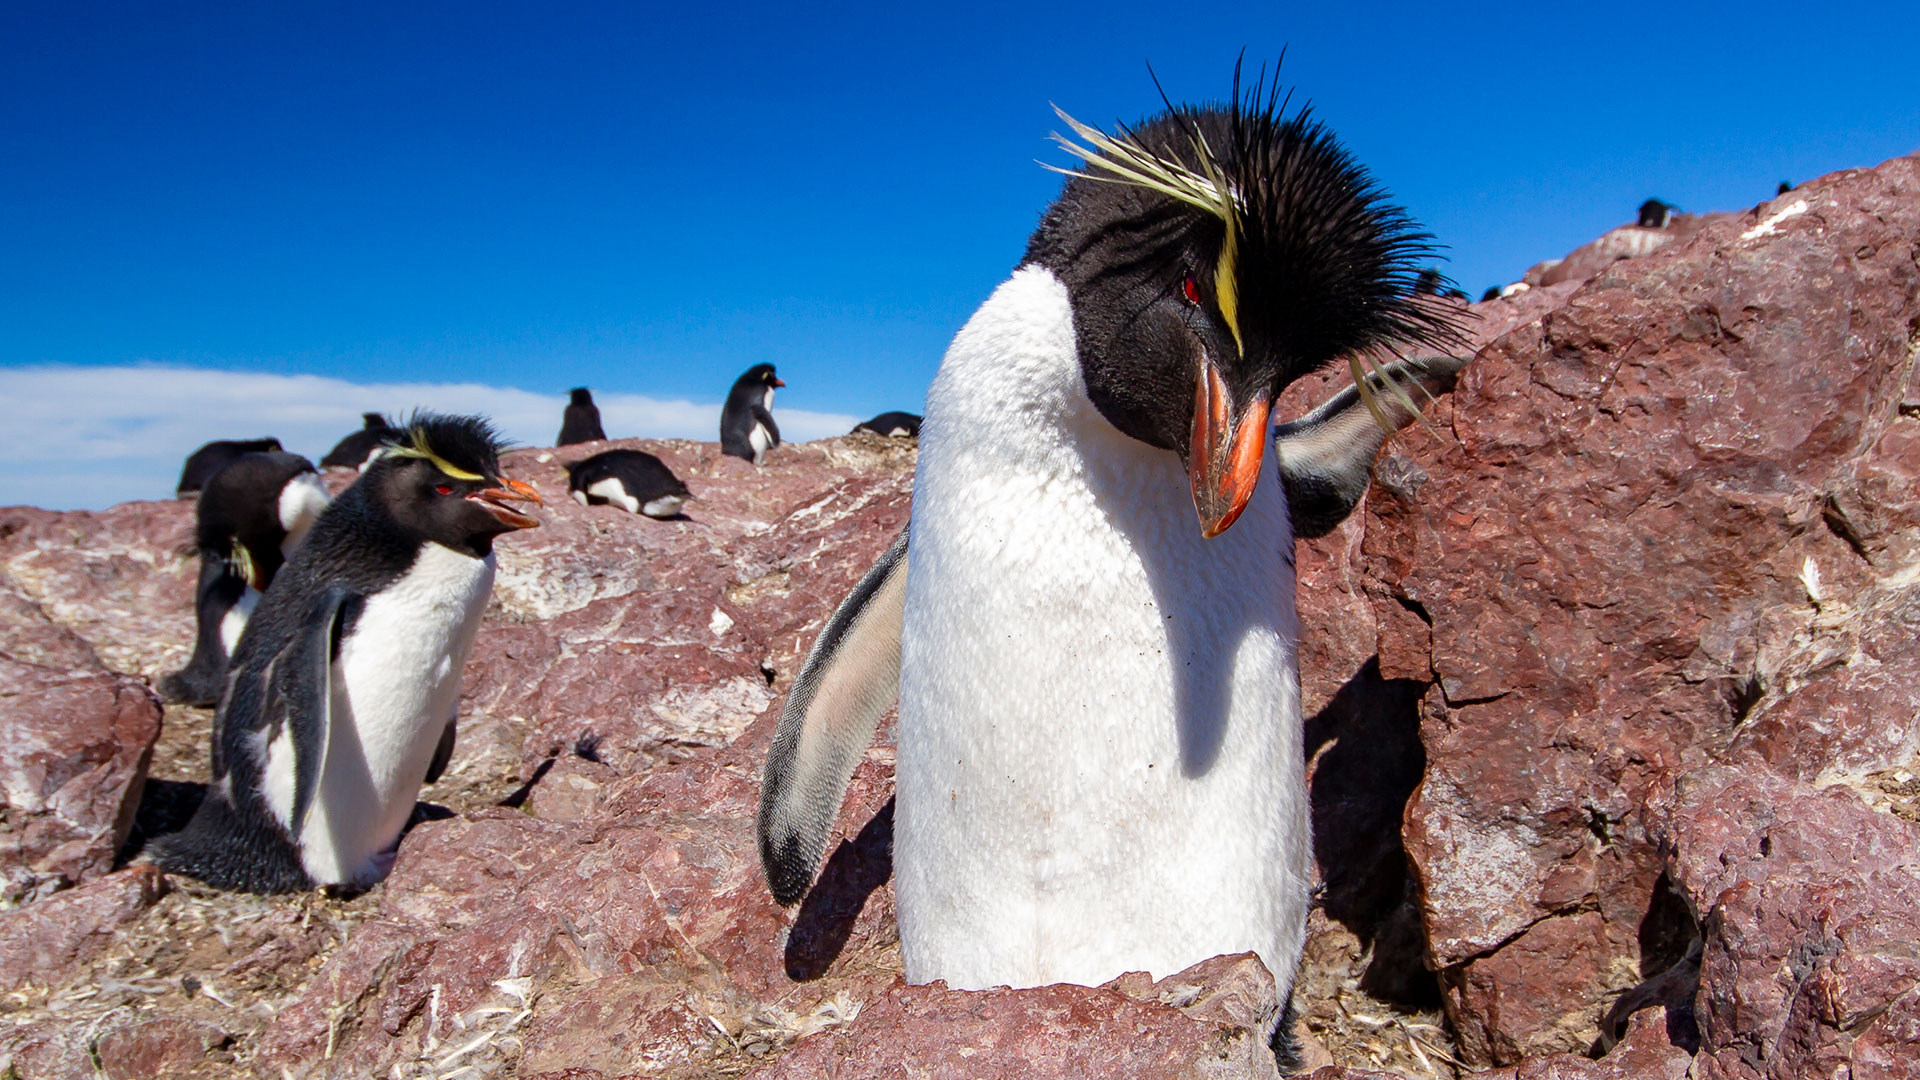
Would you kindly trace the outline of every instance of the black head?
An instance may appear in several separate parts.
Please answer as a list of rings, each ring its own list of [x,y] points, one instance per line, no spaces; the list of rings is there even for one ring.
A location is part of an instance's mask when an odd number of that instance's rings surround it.
[[[1085,145],[1059,140],[1087,163],[1070,178],[1029,243],[1027,261],[1048,267],[1072,294],[1079,357],[1089,396],[1105,418],[1126,435],[1181,454],[1187,462],[1204,534],[1214,536],[1238,517],[1258,478],[1271,403],[1288,384],[1341,358],[1390,347],[1447,347],[1459,339],[1448,309],[1414,293],[1418,263],[1433,253],[1429,240],[1306,109],[1286,116],[1286,99],[1258,83],[1243,97],[1237,72],[1230,102],[1202,107],[1180,106],[1112,137],[1067,118]]]
[[[583,387],[577,387],[570,390],[570,405],[584,406],[593,404],[590,389]]]
[[[1501,296],[1501,286],[1489,286],[1483,293],[1480,298],[1481,303],[1497,299]]]
[[[1792,182],[1786,180],[1779,181],[1776,194],[1783,195],[1790,192],[1793,188]]]
[[[382,431],[391,429],[391,424],[383,414],[376,412],[365,412],[363,416],[363,430],[376,431]]]
[[[484,418],[416,413],[387,445],[363,478],[378,503],[392,518],[415,536],[480,556],[490,553],[493,537],[508,531],[538,526],[539,521],[508,506],[506,502],[542,502],[532,485],[503,476],[497,459],[505,444]]]
[[[753,387],[779,388],[786,385],[776,374],[774,365],[763,363],[755,365],[742,374],[733,386],[735,390]]]

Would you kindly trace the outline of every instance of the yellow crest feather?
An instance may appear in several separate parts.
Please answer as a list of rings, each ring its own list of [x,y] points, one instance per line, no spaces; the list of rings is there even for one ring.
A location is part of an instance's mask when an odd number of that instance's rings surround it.
[[[393,447],[390,452],[398,456],[422,458],[433,464],[439,471],[452,478],[467,481],[485,481],[484,476],[457,467],[435,452],[427,443],[424,429],[415,426],[409,431],[410,439],[409,444]]]
[[[1077,120],[1055,105],[1053,110],[1085,144],[1056,133],[1052,137],[1057,144],[1092,167],[1112,175],[1075,171],[1043,163],[1049,170],[1103,182],[1120,183],[1151,190],[1208,213],[1225,225],[1225,237],[1215,272],[1215,291],[1220,311],[1236,341],[1236,346],[1244,350],[1237,318],[1237,266],[1239,222],[1239,203],[1204,139],[1196,131],[1194,149],[1202,167],[1200,172],[1152,153],[1129,136],[1113,137]]]

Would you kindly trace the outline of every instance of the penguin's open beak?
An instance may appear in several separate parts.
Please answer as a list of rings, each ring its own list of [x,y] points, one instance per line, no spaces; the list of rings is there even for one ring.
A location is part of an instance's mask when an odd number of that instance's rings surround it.
[[[1237,410],[1217,365],[1208,357],[1202,358],[1197,382],[1188,459],[1189,480],[1203,536],[1210,539],[1226,531],[1242,513],[1259,479],[1271,405],[1270,396],[1259,392]]]
[[[478,502],[502,523],[513,529],[536,528],[541,523],[538,519],[502,505],[502,501],[532,502],[537,505],[545,506],[535,487],[525,482],[503,477],[500,479],[501,487],[484,489],[472,493],[466,497]]]

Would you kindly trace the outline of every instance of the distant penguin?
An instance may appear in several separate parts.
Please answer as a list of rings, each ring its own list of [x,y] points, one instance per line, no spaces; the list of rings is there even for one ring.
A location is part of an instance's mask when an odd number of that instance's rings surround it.
[[[478,418],[423,414],[409,421],[403,443],[377,456],[320,517],[260,602],[231,659],[229,686],[215,719],[211,786],[186,828],[155,841],[160,866],[222,888],[271,893],[323,886],[368,887],[385,876],[422,784],[436,778],[451,756],[462,672],[493,585],[495,537],[539,522],[508,504],[541,501],[531,485],[502,476],[498,460],[501,444],[488,423]]]
[[[1442,293],[1445,282],[1445,278],[1439,270],[1434,268],[1421,269],[1416,279],[1413,290],[1417,294],[1436,295]]]
[[[402,435],[383,414],[376,412],[363,413],[363,428],[343,438],[319,463],[322,468],[343,467],[357,469],[364,468],[369,458],[385,443]]]
[[[720,441],[725,454],[749,460],[758,465],[763,464],[768,449],[780,444],[779,431],[770,413],[775,389],[787,385],[776,376],[774,365],[762,363],[754,366],[741,375],[733,385],[723,408],[720,424]]]
[[[636,450],[616,449],[598,454],[568,466],[570,496],[583,506],[606,504],[616,505],[631,513],[662,519],[676,517],[691,494],[686,486],[657,456]]]
[[[1417,263],[1432,247],[1322,124],[1283,112],[1278,94],[1240,94],[1225,105],[1175,109],[1112,136],[1062,116],[1080,141],[1060,140],[1085,162],[1044,215],[1019,266],[955,336],[927,396],[909,527],[825,625],[784,704],[765,771],[757,836],[774,898],[791,905],[809,890],[851,776],[887,707],[899,700],[892,871],[906,979],[961,988],[1105,982],[1131,970],[1164,977],[1216,954],[1257,951],[1287,1002],[1302,952],[1313,872],[1297,671],[1294,538],[1331,528],[1361,497],[1387,429],[1412,419],[1416,404],[1386,378],[1443,391],[1464,362],[1448,356],[1378,371],[1359,359],[1371,350],[1459,347],[1458,311],[1413,296]],[[1290,383],[1345,358],[1362,381],[1270,440],[1270,408]]]
[[[589,388],[581,387],[570,390],[570,401],[563,412],[563,424],[556,441],[555,446],[564,446],[607,438],[601,423],[600,413],[593,401]]]
[[[213,476],[233,461],[245,454],[281,451],[283,446],[276,438],[265,437],[251,440],[220,440],[207,443],[196,450],[186,459],[176,489],[176,496],[183,496],[199,492]]]
[[[1496,285],[1488,287],[1483,293],[1480,298],[1480,302],[1485,302],[1495,300],[1501,298],[1502,294],[1502,288]]]
[[[165,701],[200,706],[215,704],[223,688],[227,662],[250,615],[285,560],[300,544],[310,527],[331,499],[313,464],[302,456],[281,452],[245,454],[214,475],[206,484],[196,505],[196,548],[200,563],[196,600],[197,633],[194,653],[185,668],[161,678],[158,689]]]
[[[1787,180],[1781,180],[1778,184],[1776,196],[1786,194],[1793,190],[1793,184]]]
[[[885,436],[901,438],[918,438],[922,416],[902,411],[893,411],[880,414],[858,425],[853,429],[854,433],[865,431]]]
[[[1657,199],[1648,199],[1639,207],[1637,224],[1643,228],[1664,228],[1669,225],[1676,207]]]

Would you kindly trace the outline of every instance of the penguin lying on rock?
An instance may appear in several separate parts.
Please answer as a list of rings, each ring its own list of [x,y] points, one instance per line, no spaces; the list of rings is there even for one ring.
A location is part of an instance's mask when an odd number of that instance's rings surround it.
[[[589,441],[606,439],[598,408],[594,403],[589,388],[581,387],[570,390],[570,401],[563,412],[563,424],[556,441],[555,446],[565,446]]]
[[[880,414],[858,425],[853,429],[854,433],[865,431],[889,437],[908,438],[917,438],[922,420],[921,416],[903,411],[893,411]]]
[[[185,668],[161,678],[158,688],[163,700],[199,706],[213,705],[221,694],[228,660],[249,617],[286,558],[296,549],[331,499],[313,464],[302,456],[281,452],[249,453],[231,462],[207,482],[196,504],[196,550],[201,563],[196,595],[197,634],[194,653]]]
[[[641,451],[615,448],[567,466],[570,496],[583,506],[612,503],[632,513],[660,519],[675,518],[690,495],[689,489],[658,457]]]
[[[751,461],[756,465],[763,464],[768,449],[780,444],[779,430],[770,413],[775,389],[786,385],[775,373],[775,367],[770,364],[758,364],[744,372],[731,388],[721,416],[720,437],[723,453]]]
[[[361,469],[378,449],[389,441],[404,434],[393,427],[383,414],[376,412],[363,413],[363,429],[352,433],[340,440],[319,463],[322,468],[339,467]]]
[[[1414,398],[1445,389],[1465,361],[1451,357],[1377,367],[1361,357],[1385,349],[1451,349],[1461,340],[1444,306],[1412,291],[1426,239],[1323,127],[1258,88],[1242,99],[1224,105],[1178,108],[1111,136],[1062,116],[1082,141],[1059,140],[1084,161],[1044,216],[1020,264],[953,339],[927,397],[909,527],[835,613],[815,643],[783,708],[765,774],[757,834],[774,898],[791,905],[809,889],[851,775],[887,706],[899,704],[893,868],[906,979],[965,988],[1104,982],[1130,970],[1164,977],[1216,954],[1257,951],[1287,1002],[1303,948],[1312,866],[1296,657],[1293,539],[1330,530],[1362,495],[1384,436],[1417,414]],[[1346,357],[1360,382],[1280,433],[1268,455],[1270,406],[1291,382]],[[1271,1037],[1282,1056],[1291,1033],[1276,1018]]]
[[[229,682],[213,727],[212,785],[186,828],[157,842],[160,866],[224,888],[270,893],[324,886],[364,888],[385,877],[422,783],[436,779],[451,755],[461,674],[492,587],[495,537],[539,523],[509,503],[541,502],[531,485],[502,476],[498,461],[501,443],[480,418],[427,415],[412,418],[403,443],[384,449],[320,517],[263,597],[231,657]]]
[[[176,496],[184,496],[199,492],[215,474],[245,454],[282,451],[282,445],[276,438],[266,437],[252,440],[219,440],[207,443],[195,450],[186,460],[176,488]]]

